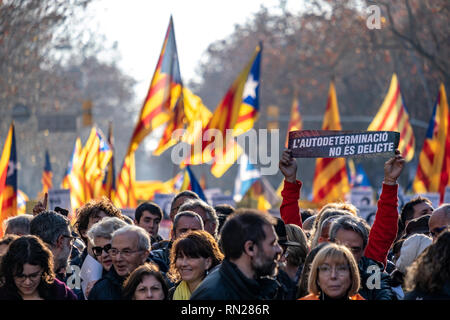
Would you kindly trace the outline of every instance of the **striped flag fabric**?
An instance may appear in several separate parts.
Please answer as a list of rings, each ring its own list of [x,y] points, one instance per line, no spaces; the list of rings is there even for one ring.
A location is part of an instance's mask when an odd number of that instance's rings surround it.
[[[355,164],[352,158],[348,158],[347,160],[350,185],[352,187],[370,187],[371,185],[367,175],[365,171],[361,165],[359,164]]]
[[[172,118],[179,118],[173,114],[180,110],[174,107],[179,103],[183,103],[178,100],[182,97],[182,81],[181,77],[177,51],[172,17],[170,17],[169,25],[167,29],[163,44],[154,74],[145,100],[135,127],[120,171],[117,178],[117,188],[114,203],[120,208],[133,208],[137,205],[133,190],[133,186],[135,179],[135,158],[134,153],[144,138],[154,130],[167,123]]]
[[[415,146],[415,139],[412,127],[409,120],[409,116],[402,97],[397,77],[398,76],[394,73],[392,77],[389,89],[387,94],[378,112],[369,126],[367,130],[372,131],[396,131],[400,133],[399,150],[407,162],[413,159]]]
[[[413,189],[415,193],[419,193],[436,192],[440,193],[442,203],[446,186],[450,186],[450,181],[449,177],[450,171],[450,117],[447,98],[444,84],[441,84],[438,95],[429,124],[424,143],[419,158],[419,162],[416,175],[413,184]]]
[[[303,126],[302,118],[300,113],[299,110],[299,100],[295,94],[294,96],[293,103],[292,103],[290,120],[288,124],[285,146],[287,148],[288,148],[289,136],[289,132],[291,131],[302,130]]]
[[[81,139],[77,136],[74,146],[72,154],[64,177],[62,181],[62,188],[71,190],[70,191],[71,207],[74,213],[77,208],[82,206],[85,202],[84,185],[84,175],[82,159],[81,160],[82,152],[82,146]]]
[[[11,123],[3,149],[2,155],[0,159],[0,226],[3,225],[3,221],[13,216],[17,215],[17,180],[18,174],[15,135],[14,123]],[[3,236],[3,228],[0,227],[0,237]]]
[[[18,189],[17,198],[17,214],[25,214],[26,212],[26,202],[29,201],[29,198],[22,190]]]
[[[234,81],[218,105],[206,127],[203,129],[202,133],[212,129],[218,130],[222,135],[222,141],[216,141],[216,136],[211,144],[209,139],[202,140],[202,146],[201,150],[196,150],[193,144],[191,147],[191,154],[190,158],[185,160],[181,166],[188,164],[195,164],[206,163],[212,161],[211,173],[217,177],[221,177],[236,161],[242,153],[240,146],[232,139],[226,139],[226,133],[227,129],[233,129],[233,136],[238,136],[251,128],[258,114],[259,106],[258,102],[259,72],[262,46],[258,45],[250,60]]]
[[[234,194],[233,198],[237,202],[241,201],[244,196],[253,184],[253,183],[261,178],[261,174],[259,170],[249,161],[247,154],[243,153],[240,158],[240,163],[238,175],[236,176]]]
[[[42,192],[41,190],[42,195],[49,192],[47,191],[53,188],[53,181],[52,183],[53,174],[51,166],[50,158],[48,150],[46,150],[45,153],[45,162],[44,169],[43,171],[41,180],[42,184]]]
[[[330,202],[341,201],[345,201],[345,196],[350,190],[345,158],[317,158],[316,163],[313,184],[313,202],[320,204],[324,204]],[[322,130],[342,130],[338,108],[337,98],[334,83],[331,81],[328,99],[322,127]]]

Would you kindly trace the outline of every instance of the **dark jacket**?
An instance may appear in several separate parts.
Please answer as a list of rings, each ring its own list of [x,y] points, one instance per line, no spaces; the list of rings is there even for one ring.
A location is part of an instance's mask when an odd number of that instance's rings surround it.
[[[390,279],[389,274],[384,271],[384,265],[366,257],[362,257],[358,264],[358,268],[360,273],[361,283],[361,287],[358,293],[362,296],[367,300],[396,300],[396,294],[392,290],[390,284]],[[380,271],[380,277],[379,286],[377,289],[377,279],[373,279],[376,273],[375,269]],[[373,289],[368,287],[372,285],[376,286]],[[372,265],[374,270],[370,270]],[[370,279],[368,278],[373,277]]]
[[[238,268],[238,267],[227,259],[225,258],[219,268],[209,274],[191,295],[191,300],[271,300],[275,298],[280,287],[279,283],[276,281],[268,278],[264,278],[257,280],[247,278]]]
[[[107,274],[95,283],[88,296],[88,300],[122,300],[122,285],[125,279],[125,278],[118,275],[113,266],[111,266],[111,269],[106,273]]]
[[[172,245],[172,242],[168,242],[163,244],[163,246],[158,249],[154,250],[151,251],[149,257],[151,261],[155,262],[163,273],[167,273],[169,269],[170,265],[170,253]]]
[[[57,279],[54,279],[54,282],[51,284],[49,286],[45,293],[41,291],[40,296],[45,300],[77,300],[77,297],[72,290],[68,288],[65,284]],[[18,290],[13,291],[9,291],[4,287],[0,287],[0,300],[23,300],[22,296],[16,291]]]
[[[440,292],[434,293],[424,292],[420,290],[416,289],[406,294],[403,300],[450,300],[450,281],[447,281],[443,286]]]

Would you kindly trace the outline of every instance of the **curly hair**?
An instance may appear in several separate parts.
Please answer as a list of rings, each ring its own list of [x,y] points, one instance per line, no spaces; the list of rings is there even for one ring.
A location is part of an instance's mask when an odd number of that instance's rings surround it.
[[[41,239],[33,235],[26,235],[18,238],[11,243],[7,252],[3,257],[0,268],[0,279],[2,279],[2,286],[12,295],[18,296],[19,294],[14,280],[14,276],[22,274],[24,264],[36,265],[42,267],[43,271],[40,282],[38,286],[38,291],[40,296],[45,299],[51,299],[50,295],[50,286],[53,282],[55,278],[55,274],[53,270],[53,257],[52,253],[47,247]]]
[[[450,227],[447,227],[437,238],[436,242],[425,249],[406,271],[405,284],[406,291],[418,290],[429,293],[439,293],[443,287],[444,284],[450,280]]]
[[[174,282],[181,280],[181,277],[176,267],[177,256],[181,253],[190,258],[211,258],[211,267],[207,270],[210,270],[222,262],[224,256],[222,252],[221,252],[217,243],[213,236],[206,231],[202,230],[196,230],[194,231],[190,231],[180,236],[173,244],[170,254],[170,268],[168,274],[169,279]]]
[[[87,240],[82,235],[84,231],[88,231],[89,219],[97,214],[102,210],[108,217],[116,217],[123,220],[122,214],[120,210],[116,207],[114,205],[107,197],[104,196],[100,199],[91,200],[87,203],[77,210],[77,219],[74,225],[78,233],[87,244]]]

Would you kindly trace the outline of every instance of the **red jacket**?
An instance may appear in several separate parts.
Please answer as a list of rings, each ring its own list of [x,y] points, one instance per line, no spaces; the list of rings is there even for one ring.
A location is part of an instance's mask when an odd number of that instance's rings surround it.
[[[377,204],[377,210],[375,220],[371,228],[369,235],[368,243],[366,247],[364,256],[382,263],[386,266],[387,262],[387,255],[392,244],[396,237],[398,229],[398,215],[397,206],[398,208],[397,197],[398,185],[389,185],[383,184],[381,194]],[[286,224],[295,224],[302,227],[302,223],[298,201],[302,184],[298,179],[295,184],[285,181],[283,190],[281,193],[283,200],[280,209],[280,216]]]

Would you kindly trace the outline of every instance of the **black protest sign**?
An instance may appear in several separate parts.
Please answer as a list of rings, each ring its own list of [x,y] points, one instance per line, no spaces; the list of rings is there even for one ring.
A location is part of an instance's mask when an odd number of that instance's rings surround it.
[[[296,158],[327,158],[350,157],[364,157],[386,155],[394,155],[399,143],[400,133],[392,131],[343,131],[321,130],[300,130],[289,132],[289,147],[292,151],[292,156]]]

